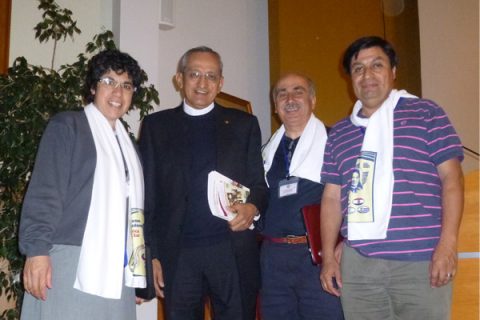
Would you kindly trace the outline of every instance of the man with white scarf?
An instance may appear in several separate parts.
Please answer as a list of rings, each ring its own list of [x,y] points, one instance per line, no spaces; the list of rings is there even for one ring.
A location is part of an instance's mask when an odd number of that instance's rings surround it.
[[[263,149],[264,166],[270,193],[268,209],[262,215],[263,221],[261,221],[263,240],[261,255],[262,286],[260,299],[262,319],[343,319],[340,300],[324,291],[319,282],[320,268],[312,263],[305,234],[305,228],[301,211],[304,206],[320,202],[323,189],[320,178],[327,133],[324,125],[313,113],[316,100],[314,82],[302,74],[290,73],[281,77],[274,86],[272,94],[276,112],[283,124],[270,139]]]
[[[397,56],[391,45],[380,37],[364,37],[353,42],[344,53],[343,68],[351,78],[354,93],[358,99],[350,116],[340,121],[332,129],[326,146],[322,180],[326,183],[322,203],[321,221],[323,269],[321,275],[322,286],[330,293],[341,298],[346,319],[450,319],[452,280],[457,270],[457,239],[463,204],[463,176],[460,163],[463,158],[462,145],[445,112],[432,101],[418,98],[402,90],[393,89],[397,66]],[[340,265],[334,257],[335,236],[340,229],[345,239]],[[354,173],[358,175],[362,188],[352,188]]]

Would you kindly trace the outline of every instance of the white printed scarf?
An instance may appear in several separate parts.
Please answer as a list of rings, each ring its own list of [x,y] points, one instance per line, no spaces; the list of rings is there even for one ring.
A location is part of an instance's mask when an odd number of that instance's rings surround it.
[[[117,119],[115,124],[117,139],[109,122],[92,103],[84,108],[93,137],[96,149],[96,163],[91,201],[78,264],[74,288],[87,293],[113,299],[120,299],[124,280],[127,286],[142,288],[146,287],[144,251],[143,226],[144,185],[142,168],[138,155],[128,134],[121,122]],[[122,156],[122,151],[129,173],[129,184],[125,178],[125,168]],[[128,264],[124,267],[125,257],[128,257]],[[127,197],[129,205],[127,209]]]
[[[289,175],[305,179],[319,183],[321,182],[321,171],[323,163],[324,150],[327,138],[327,133],[324,124],[312,114],[304,129],[296,147],[291,162]],[[262,154],[264,161],[265,174],[270,170],[275,153],[285,133],[285,128],[283,124],[272,136],[262,150]]]
[[[350,119],[354,125],[366,128],[360,156],[357,160],[356,168],[362,188],[352,185],[348,194],[348,210],[347,214],[348,224],[348,240],[386,239],[391,212],[394,182],[393,165],[393,116],[394,110],[400,98],[417,98],[403,90],[397,90],[393,89],[380,108],[368,118],[358,117],[363,104],[358,100],[355,104]]]

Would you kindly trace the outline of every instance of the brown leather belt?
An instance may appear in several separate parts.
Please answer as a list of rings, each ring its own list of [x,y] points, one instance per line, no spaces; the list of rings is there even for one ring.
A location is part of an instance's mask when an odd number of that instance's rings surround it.
[[[269,236],[264,236],[263,239],[270,242],[275,243],[294,244],[306,244],[307,242],[307,237],[305,236],[290,236],[278,238],[268,237]]]

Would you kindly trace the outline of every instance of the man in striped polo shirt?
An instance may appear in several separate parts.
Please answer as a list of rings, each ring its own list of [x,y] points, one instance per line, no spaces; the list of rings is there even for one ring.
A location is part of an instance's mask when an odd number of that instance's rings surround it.
[[[353,42],[346,51],[343,60],[343,67],[351,78],[353,89],[358,100],[355,104],[351,115],[337,123],[331,130],[325,151],[322,180],[326,183],[322,200],[322,248],[323,264],[321,282],[325,290],[341,298],[346,319],[450,319],[452,280],[456,273],[457,261],[457,240],[463,205],[463,177],[460,162],[463,158],[462,145],[445,112],[432,101],[418,98],[402,90],[393,89],[397,65],[397,56],[391,45],[380,37],[364,37]],[[333,253],[339,230],[345,239],[341,262],[336,261]]]

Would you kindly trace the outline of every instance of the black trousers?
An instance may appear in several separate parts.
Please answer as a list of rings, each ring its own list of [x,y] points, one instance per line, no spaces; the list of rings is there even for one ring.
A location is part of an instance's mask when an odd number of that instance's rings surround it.
[[[246,270],[251,268],[244,263],[255,264],[255,256],[235,255],[230,240],[211,245],[199,247],[182,248],[180,253],[174,278],[170,290],[170,295],[165,297],[166,311],[166,319],[171,320],[203,320],[205,297],[209,296],[212,306],[215,320],[253,320],[255,316],[255,304],[258,286],[258,278],[250,276]],[[242,259],[239,266],[238,259]]]

